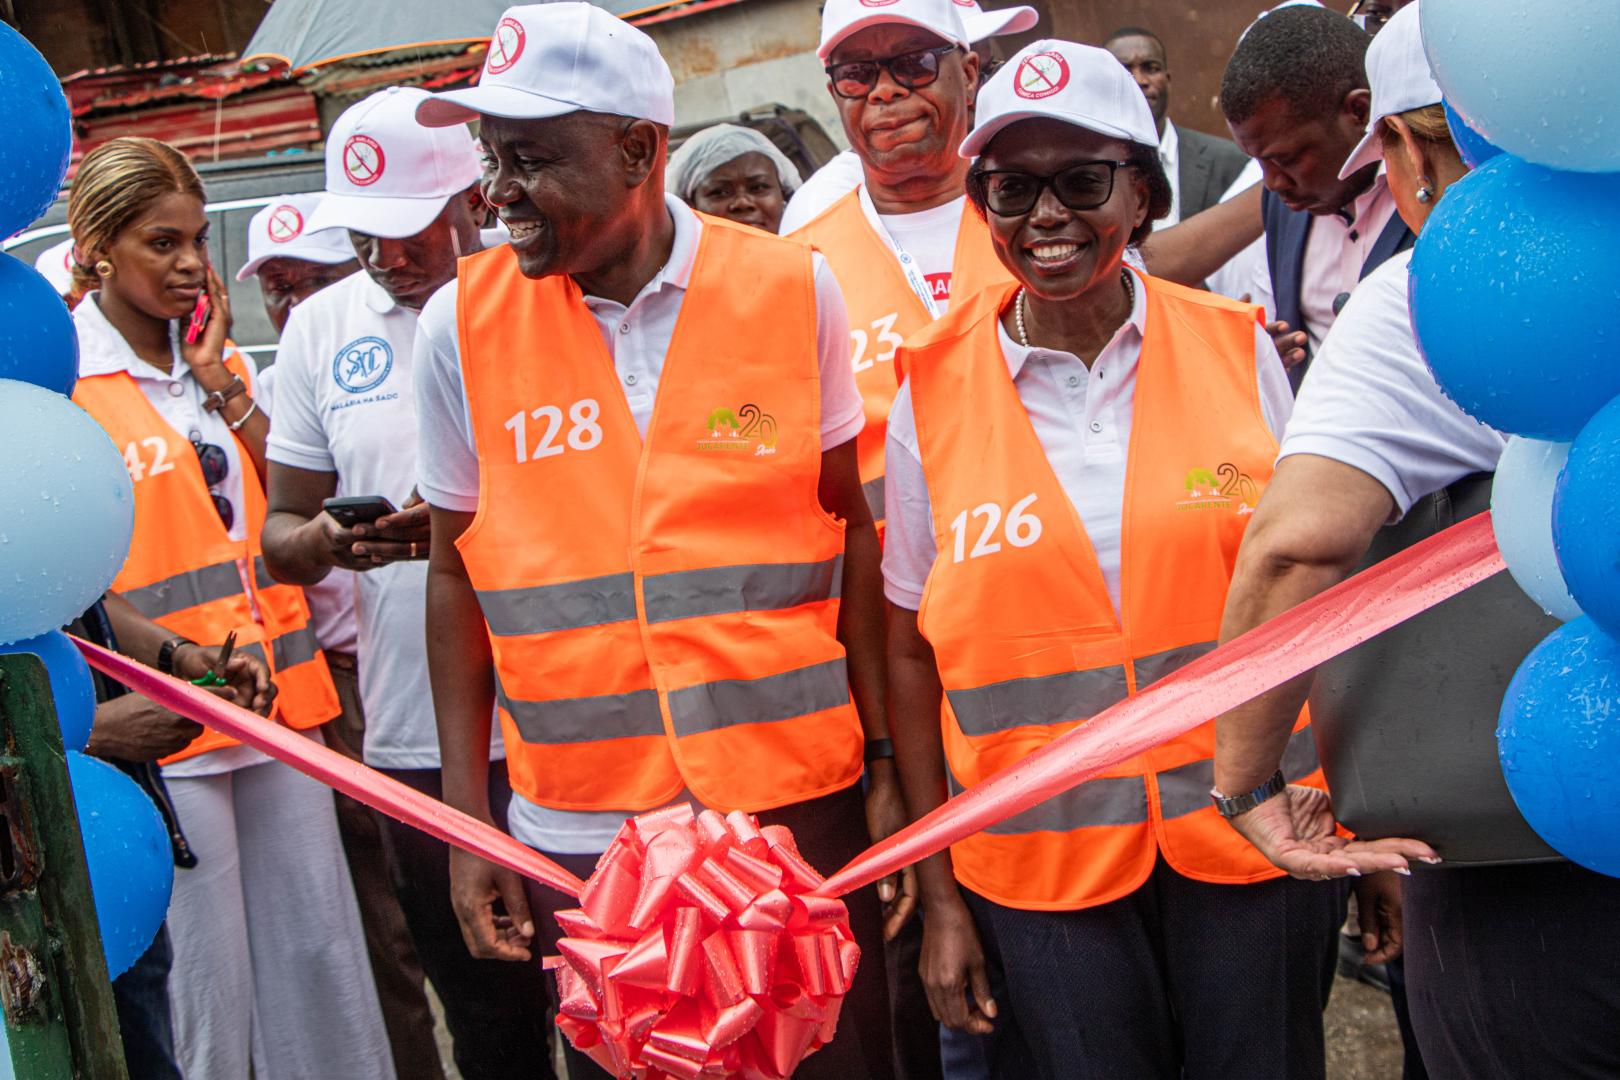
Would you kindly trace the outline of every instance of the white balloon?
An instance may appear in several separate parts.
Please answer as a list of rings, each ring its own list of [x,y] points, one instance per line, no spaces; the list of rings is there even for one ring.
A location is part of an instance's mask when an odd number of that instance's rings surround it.
[[[1563,470],[1571,444],[1514,437],[1510,437],[1496,469],[1491,500],[1494,535],[1510,574],[1525,593],[1546,612],[1565,622],[1584,614],[1570,594],[1557,562],[1552,533],[1552,506],[1558,475]]]
[[[63,395],[26,383],[0,378],[0,429],[5,436],[0,463],[0,643],[8,643],[59,628],[82,613],[107,589],[123,565],[131,543],[134,512],[133,488],[121,453],[94,419]]]
[[[1620,4],[1612,0],[1422,0],[1419,23],[1432,72],[1449,102],[1477,133],[1507,152],[1547,167],[1590,172],[1620,171],[1620,66],[1614,60],[1620,49]]]

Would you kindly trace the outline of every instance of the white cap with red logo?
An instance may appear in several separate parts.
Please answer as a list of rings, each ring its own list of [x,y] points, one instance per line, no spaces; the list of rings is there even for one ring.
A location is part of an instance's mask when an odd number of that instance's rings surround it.
[[[286,258],[330,265],[355,259],[355,252],[345,232],[340,229],[311,230],[308,223],[322,198],[318,192],[278,197],[254,215],[248,225],[248,260],[236,274],[236,280],[245,281],[256,274],[264,263],[274,258]]]
[[[73,239],[69,237],[62,241],[43,250],[35,259],[34,267],[52,286],[58,294],[65,295],[72,291]]]
[[[1158,147],[1158,134],[1150,109],[1130,73],[1106,50],[1067,41],[1047,39],[1032,43],[1009,60],[978,92],[974,129],[958,149],[962,157],[975,158],[999,131],[1013,123],[1030,118],[1050,118],[1124,141]]]
[[[389,87],[346,109],[335,123],[326,142],[325,180],[326,193],[304,227],[313,230],[341,228],[393,240],[413,236],[427,228],[443,210],[450,197],[466,190],[482,176],[481,159],[469,132],[463,127],[434,130],[422,127],[415,119],[418,106],[432,95],[416,87]]]
[[[952,0],[962,9],[960,13],[969,42],[976,43],[992,37],[1023,32],[1034,27],[1039,19],[1037,9],[1027,6],[1016,6],[986,11],[974,0]]]
[[[674,79],[651,37],[594,4],[562,0],[508,8],[494,30],[478,86],[434,94],[417,110],[420,123],[433,127],[469,122],[482,115],[513,119],[543,119],[584,111],[643,119],[668,126],[674,124]]]
[[[963,22],[966,6],[953,0],[827,0],[822,12],[821,39],[816,55],[825,62],[839,44],[855,33],[872,26],[890,24],[912,25],[927,30],[947,42],[967,49],[971,42]]]

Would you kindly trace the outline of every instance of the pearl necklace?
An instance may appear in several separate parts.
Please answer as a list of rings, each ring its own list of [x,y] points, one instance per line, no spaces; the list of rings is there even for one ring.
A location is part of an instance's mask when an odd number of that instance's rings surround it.
[[[1032,347],[1027,334],[1025,319],[1026,295],[1027,290],[1021,286],[1015,304],[1015,325],[1021,345],[1027,349]],[[1130,308],[1134,311],[1135,292],[1134,283],[1129,271],[1122,269],[1121,275]]]

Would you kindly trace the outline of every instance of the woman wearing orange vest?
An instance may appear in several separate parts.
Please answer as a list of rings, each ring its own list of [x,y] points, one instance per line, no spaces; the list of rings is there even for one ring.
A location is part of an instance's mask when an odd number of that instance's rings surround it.
[[[253,398],[253,370],[227,343],[228,297],[207,256],[208,226],[201,180],[181,153],[157,140],[122,138],[87,154],[74,181],[67,212],[77,249],[75,322],[80,344],[80,377],[74,396],[121,448],[134,485],[136,509],[132,550],[112,589],[173,636],[159,652],[159,667],[172,669],[176,651],[191,639],[217,643],[234,632],[238,648],[265,660],[278,692],[255,703],[289,728],[310,730],[338,714],[336,695],[299,589],[274,583],[264,569],[257,544],[265,513],[263,474],[268,419]],[[263,1080],[324,1075],[385,1079],[393,1073],[329,790],[314,781],[216,733],[207,732],[162,764],[176,812],[199,862],[177,873],[169,915],[174,954],[170,988],[178,1062],[188,1076],[256,1076]],[[187,341],[187,321],[205,293],[214,310],[202,333]]]
[[[1123,253],[1170,205],[1151,113],[1128,73],[1103,50],[1050,40],[1028,46],[981,90],[976,126],[960,153],[976,159],[966,185],[1015,284],[983,291],[910,339],[901,351],[907,376],[889,423],[885,574],[890,607],[891,716],[908,806],[918,816],[1213,647],[1242,530],[1268,478],[1290,402],[1285,373],[1255,309],[1124,269]],[[1207,725],[957,845],[919,866],[925,921],[922,973],[936,1015],[948,1026],[987,1035],[993,1075],[1011,1077],[1310,1077],[1324,1074],[1321,1012],[1331,980],[1342,894],[1330,884],[1290,880],[1237,841],[1210,801],[1213,725]],[[1283,767],[1290,781],[1321,784],[1310,735],[1301,719]]]

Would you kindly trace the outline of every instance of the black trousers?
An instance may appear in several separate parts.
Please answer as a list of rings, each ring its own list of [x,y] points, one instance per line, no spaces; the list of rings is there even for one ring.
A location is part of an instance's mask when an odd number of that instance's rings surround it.
[[[1213,885],[1178,876],[1161,858],[1143,887],[1115,902],[1077,911],[1030,911],[1004,907],[964,890],[984,947],[999,1015],[990,1050],[992,1074],[1000,1080],[1229,1080],[1239,1077],[1309,1080],[1326,1075],[1322,1016],[1336,968],[1338,928],[1345,916],[1347,892],[1342,885],[1284,878],[1248,885]]]
[[[1419,868],[1404,883],[1405,967],[1409,1006],[1426,1068],[1436,1080],[1572,1080],[1620,1077],[1620,881],[1567,862],[1512,866],[1463,868]]]
[[[538,967],[505,961],[474,959],[467,950],[450,899],[448,845],[409,826],[384,817],[385,838],[397,876],[394,885],[423,969],[440,997],[452,1039],[455,1064],[465,1080],[549,1080],[555,1076],[548,1048],[549,1023],[545,982]],[[504,830],[511,794],[504,762],[490,763],[489,800],[497,825]],[[439,770],[382,770],[388,775],[436,799],[443,799]]]
[[[881,912],[875,886],[868,886],[844,898],[849,910],[852,931],[862,953],[857,977],[843,1004],[835,1040],[806,1058],[794,1075],[795,1080],[890,1080],[894,1075],[885,958],[881,928]],[[822,874],[831,874],[870,845],[861,786],[857,785],[831,795],[757,814],[761,825],[784,825],[792,831],[801,854]],[[553,916],[556,911],[578,906],[576,901],[537,883],[528,882],[528,895],[542,955],[554,955],[561,932]],[[595,1080],[610,1075],[565,1042],[568,1080]],[[544,853],[583,880],[595,869],[597,856]],[[548,990],[555,996],[555,983],[548,977]]]

